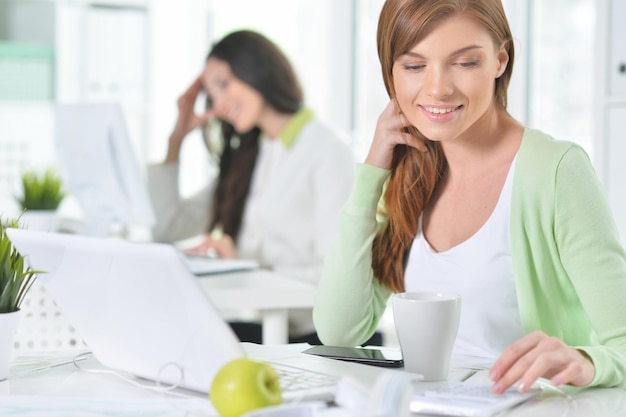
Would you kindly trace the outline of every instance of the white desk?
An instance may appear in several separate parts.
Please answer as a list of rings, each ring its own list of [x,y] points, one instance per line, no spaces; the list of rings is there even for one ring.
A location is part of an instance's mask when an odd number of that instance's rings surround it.
[[[296,308],[313,308],[315,287],[265,270],[253,270],[255,271],[237,272],[197,277],[201,286],[209,296],[216,308],[223,310],[241,310],[252,309],[261,311],[263,327],[263,344],[283,344],[288,342],[288,310]]]
[[[81,416],[98,417],[138,417],[148,415],[167,417],[181,417],[188,415],[217,416],[207,397],[194,392],[180,391],[186,398],[153,392],[137,387],[112,374],[91,373],[79,370],[71,363],[44,370],[37,370],[37,355],[33,353],[16,359],[10,370],[9,380],[0,381],[0,416],[61,417],[77,417]],[[46,352],[39,357],[39,365],[43,367],[68,361],[81,351],[56,353]],[[97,360],[92,358],[79,362],[82,367],[91,370],[104,370]],[[199,410],[199,414],[184,414],[180,409]],[[144,385],[147,381],[136,380]]]
[[[91,373],[79,370],[71,364],[36,371],[38,365],[57,364],[69,359],[74,355],[69,352],[53,353],[47,352],[38,355],[34,354],[23,357],[27,361],[18,362],[19,356],[10,369],[10,379],[0,382],[0,417],[22,415],[33,417],[81,416],[100,417],[138,417],[148,415],[164,417],[180,417],[194,415],[208,417],[217,415],[205,395],[188,391],[175,391],[179,396],[153,392],[134,386],[114,375]],[[533,399],[497,417],[621,417],[626,416],[626,391],[618,389],[587,389],[572,395],[572,401],[558,394],[542,394],[541,398]],[[83,368],[94,370],[104,369],[95,359],[91,358],[80,363]],[[302,345],[267,347],[276,350],[297,349],[296,354],[302,349]],[[415,383],[414,389],[426,388],[435,383]],[[255,349],[248,350],[253,357]],[[137,380],[144,384],[148,382]]]

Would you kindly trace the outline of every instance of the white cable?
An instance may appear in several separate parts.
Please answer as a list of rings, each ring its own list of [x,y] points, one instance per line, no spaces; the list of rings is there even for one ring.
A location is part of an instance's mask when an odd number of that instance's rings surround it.
[[[178,388],[183,378],[182,368],[181,371],[181,379],[175,384],[168,386],[161,386],[159,380],[155,381],[156,385],[142,384],[115,371],[106,369],[100,369],[86,368],[79,365],[78,362],[87,358],[87,356],[93,356],[92,352],[83,352],[75,356],[72,361],[76,368],[83,372],[94,374],[106,374],[115,376],[128,383],[133,386],[153,392],[174,396],[186,399],[199,400],[197,396],[188,395],[173,391],[174,389]],[[199,410],[191,410],[187,408],[180,407],[180,404],[170,402],[166,396],[163,400],[169,403],[175,409],[184,412],[186,416],[208,417],[213,415]],[[164,365],[160,368],[158,374],[160,375],[164,368],[174,365],[180,369],[179,365],[172,362]]]
[[[548,380],[542,378],[538,378],[533,385],[542,391],[542,394],[551,391],[557,394],[562,399],[566,399],[566,407],[562,408],[562,413],[558,416],[563,417],[570,415],[571,411],[576,409],[577,405],[576,401],[573,396],[568,393],[562,389],[554,385]],[[550,398],[540,398],[539,401],[546,403]],[[501,412],[505,413],[506,409]],[[498,413],[499,416],[502,413]],[[553,417],[557,417],[556,415]]]
[[[198,397],[177,393],[172,391],[179,387],[183,379],[183,373],[178,364],[171,362],[163,365],[158,372],[158,376],[167,367],[172,365],[178,368],[180,371],[181,376],[179,381],[172,385],[166,386],[162,386],[158,378],[155,382],[156,386],[148,384],[143,384],[123,375],[117,371],[106,369],[100,369],[86,368],[78,364],[78,361],[85,359],[88,355],[93,356],[92,352],[83,352],[73,357],[72,362],[76,368],[86,373],[99,374],[104,374],[113,375],[134,386],[143,389],[160,393],[166,393],[186,398],[192,398],[196,399]]]
[[[548,381],[541,378],[537,380],[536,380],[535,384],[544,391],[549,390],[554,391],[559,394],[566,398],[567,400],[575,403],[575,399],[569,394],[565,391],[549,382],[550,381]]]

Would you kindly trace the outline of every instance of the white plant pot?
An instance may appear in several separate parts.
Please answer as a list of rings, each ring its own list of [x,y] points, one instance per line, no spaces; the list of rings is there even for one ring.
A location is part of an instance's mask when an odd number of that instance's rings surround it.
[[[19,310],[14,312],[4,313],[0,313],[0,381],[8,379],[9,367],[12,357],[15,334],[18,326],[20,317],[21,315]]]
[[[21,227],[34,231],[53,232],[57,229],[57,215],[56,210],[27,210],[21,215],[20,222]]]

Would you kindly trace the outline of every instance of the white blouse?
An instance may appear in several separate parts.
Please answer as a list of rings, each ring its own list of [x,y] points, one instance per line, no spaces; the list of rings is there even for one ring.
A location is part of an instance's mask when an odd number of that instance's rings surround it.
[[[238,257],[256,259],[260,264],[282,275],[301,281],[316,284],[321,273],[324,259],[338,229],[340,209],[349,196],[354,176],[354,159],[351,151],[336,130],[314,118],[304,125],[291,145],[286,147],[281,140],[264,138],[261,142],[237,245]],[[197,235],[206,233],[210,220],[210,206],[215,185],[215,180],[197,194],[187,199],[181,198],[179,190],[178,163],[150,165],[148,172],[150,191],[157,220],[153,233],[155,240],[169,242],[190,238]],[[290,310],[290,329],[293,334],[302,334],[314,331],[310,309]]]
[[[511,166],[496,206],[487,221],[472,237],[445,252],[435,252],[423,236],[420,217],[417,235],[412,245],[405,274],[405,283],[406,291],[424,291],[453,292],[461,295],[462,299],[461,316],[458,333],[452,356],[452,362],[489,367],[508,345],[522,337],[523,333],[517,301],[510,244],[510,220],[512,185],[515,159]]]
[[[268,188],[271,183],[276,171],[276,167],[285,154],[286,149],[280,140],[260,140],[259,152],[252,177],[249,192],[243,216],[237,251],[240,257],[263,260],[262,247],[262,243],[264,231],[263,222],[263,207],[264,201],[267,197]]]

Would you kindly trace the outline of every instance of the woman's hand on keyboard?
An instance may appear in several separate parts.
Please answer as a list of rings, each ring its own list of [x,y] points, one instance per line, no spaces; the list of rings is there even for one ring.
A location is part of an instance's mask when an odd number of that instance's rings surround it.
[[[502,393],[518,381],[517,389],[521,391],[528,391],[538,378],[542,377],[550,379],[553,385],[558,386],[564,384],[570,384],[576,386],[585,386],[592,382],[595,372],[595,368],[590,358],[584,353],[567,345],[555,337],[551,337],[540,331],[536,331],[525,336],[508,347],[492,367],[489,377],[495,382],[491,392]]]
[[[198,245],[185,251],[188,253],[198,255],[213,255],[225,259],[234,259],[238,257],[234,241],[229,235],[223,234],[218,236],[207,234],[202,242]]]

